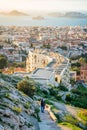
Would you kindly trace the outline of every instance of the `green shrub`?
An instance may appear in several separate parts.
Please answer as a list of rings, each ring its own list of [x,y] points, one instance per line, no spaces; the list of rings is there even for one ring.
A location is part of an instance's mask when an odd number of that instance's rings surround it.
[[[78,112],[78,116],[82,119],[80,120],[84,120],[83,121],[87,126],[87,110],[85,109],[86,110],[81,110]]]
[[[52,105],[54,104],[48,100],[45,100],[46,105],[47,104]]]
[[[36,107],[35,110],[35,115],[38,121],[40,122],[41,121],[39,116],[39,112],[40,112],[39,108]]]
[[[45,90],[41,91],[46,95],[48,95],[48,92]]]
[[[2,70],[0,68],[0,73],[2,73]]]
[[[2,69],[7,66],[7,61],[8,63],[7,58],[7,57],[3,55],[0,54],[0,69]]]
[[[57,114],[55,114],[56,117],[58,121],[58,123],[61,123],[62,121],[59,115]]]
[[[28,102],[23,106],[27,109],[30,108],[30,103]]]
[[[13,107],[13,110],[19,114],[22,112],[22,108],[18,107]]]
[[[50,95],[54,96],[58,94],[58,90],[54,89],[56,88],[51,88],[50,90],[49,88]]]
[[[85,98],[83,98],[79,97],[79,98],[75,100],[75,99],[71,101],[71,104],[77,107],[86,108],[87,108],[87,99]]]
[[[39,111],[39,108],[36,107],[35,109],[35,113],[39,113],[40,109]]]
[[[61,96],[60,95],[56,95],[56,99],[58,100],[62,100]]]
[[[66,101],[71,102],[72,100],[72,98],[69,93],[68,95],[67,93],[66,97]]]
[[[81,95],[82,94],[79,90],[75,89],[72,89],[71,92],[76,94]]]
[[[63,91],[68,91],[68,90],[65,86],[61,85],[60,84],[59,89]]]
[[[30,123],[25,124],[29,127],[28,128],[32,127],[33,125]]]
[[[72,89],[71,91],[73,94],[73,96],[68,96],[70,95],[66,96],[66,101],[70,102],[71,104],[77,107],[86,108],[87,108],[87,88],[86,88],[81,84],[79,84],[77,89]]]
[[[28,96],[33,97],[34,94],[36,90],[34,82],[32,82],[28,80],[23,80],[17,84],[17,88],[21,91],[28,95]]]
[[[6,93],[5,97],[9,99],[10,98],[10,94],[8,93]]]
[[[67,122],[63,122],[59,124],[62,125],[72,129],[73,130],[83,130],[75,125],[71,125],[73,124]]]
[[[66,121],[74,125],[78,125],[78,120],[72,116],[70,115],[66,115],[65,118]]]

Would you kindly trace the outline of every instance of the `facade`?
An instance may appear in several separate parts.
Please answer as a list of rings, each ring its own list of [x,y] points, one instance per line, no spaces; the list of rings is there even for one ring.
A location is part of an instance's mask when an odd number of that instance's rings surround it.
[[[70,78],[75,80],[76,82],[76,71],[70,71]]]
[[[80,75],[76,75],[76,80],[79,81],[87,82],[87,66],[82,66],[80,69]]]
[[[56,73],[55,78],[56,76],[56,81],[59,83],[61,83],[66,86],[68,87],[70,84],[70,73],[69,69],[70,67],[68,62],[67,64],[63,64],[58,67],[59,68],[55,70]]]
[[[52,60],[52,58],[48,57],[48,56],[41,53],[35,52],[30,52],[30,50],[27,58],[26,61],[26,70],[27,72],[31,72],[38,68],[43,68],[47,66],[47,64],[51,62]]]
[[[85,80],[83,81],[87,82],[87,66],[84,66],[80,68],[80,76],[81,80]]]

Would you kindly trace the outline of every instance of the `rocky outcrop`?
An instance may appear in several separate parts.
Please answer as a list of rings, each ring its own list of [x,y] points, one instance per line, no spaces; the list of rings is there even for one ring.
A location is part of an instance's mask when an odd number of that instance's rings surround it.
[[[17,83],[16,79],[17,79],[17,77],[15,78],[10,77],[12,76],[7,76],[0,74],[0,130],[39,130],[39,128],[37,119],[35,119],[32,115],[34,114],[35,110],[35,108],[37,104],[35,105],[33,100],[28,96],[21,92],[17,90],[15,84],[14,86],[13,79],[14,79],[14,82]],[[37,122],[33,123],[35,122],[31,120],[35,120]],[[22,80],[21,78],[20,80]]]

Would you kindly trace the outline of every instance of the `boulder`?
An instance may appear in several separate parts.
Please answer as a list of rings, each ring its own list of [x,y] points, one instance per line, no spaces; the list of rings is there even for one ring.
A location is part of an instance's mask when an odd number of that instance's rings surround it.
[[[4,128],[1,124],[0,126],[0,130],[4,130]]]

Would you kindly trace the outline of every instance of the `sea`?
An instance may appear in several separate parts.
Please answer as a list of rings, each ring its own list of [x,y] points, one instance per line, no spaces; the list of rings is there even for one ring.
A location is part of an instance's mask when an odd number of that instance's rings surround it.
[[[54,26],[52,27],[61,26],[86,26],[87,24],[87,18],[67,18],[63,17],[65,18],[61,17],[44,17],[46,18],[39,20],[35,19],[31,19],[33,18],[29,16],[0,16],[0,27],[1,25],[6,26]]]

